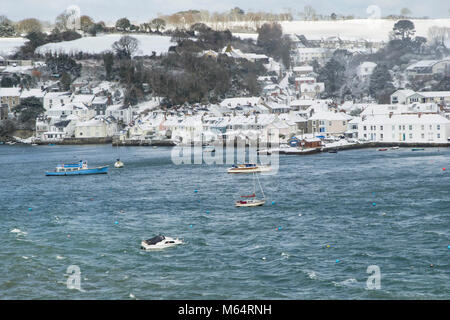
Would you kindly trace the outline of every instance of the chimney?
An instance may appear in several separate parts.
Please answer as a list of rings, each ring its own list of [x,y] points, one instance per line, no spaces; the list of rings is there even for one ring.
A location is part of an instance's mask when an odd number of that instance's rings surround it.
[[[389,118],[392,118],[393,114],[393,112],[390,112],[389,114]]]
[[[421,119],[422,114],[420,111],[418,114],[419,119],[420,117]]]

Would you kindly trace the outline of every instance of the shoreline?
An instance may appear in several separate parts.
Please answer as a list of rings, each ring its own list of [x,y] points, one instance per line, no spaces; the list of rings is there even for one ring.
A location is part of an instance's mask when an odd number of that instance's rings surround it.
[[[319,153],[325,153],[334,150],[340,151],[371,148],[389,148],[393,147],[408,148],[446,148],[450,147],[450,143],[411,143],[375,142],[369,142],[367,143],[347,144],[347,145],[323,147],[317,148],[303,149],[292,148],[292,150],[278,150],[271,152],[270,149],[264,149],[268,154],[275,153],[290,155],[307,155]],[[131,140],[119,142],[114,141],[112,138],[86,138],[84,139],[69,139],[62,141],[37,141],[33,144],[42,145],[94,145],[99,144],[101,145],[110,144],[114,147],[138,146],[145,147],[159,146],[164,147],[174,147],[177,145],[171,141],[165,140],[137,140],[135,141]],[[13,139],[5,141],[0,141],[0,145],[10,145],[7,143]],[[15,145],[32,145],[30,144],[16,141]],[[244,146],[248,147],[249,143]]]

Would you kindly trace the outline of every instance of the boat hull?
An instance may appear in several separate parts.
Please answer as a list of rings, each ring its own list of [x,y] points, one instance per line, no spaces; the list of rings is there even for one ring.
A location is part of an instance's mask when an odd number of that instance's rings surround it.
[[[243,202],[237,201],[235,204],[236,207],[253,207],[260,206],[264,205],[266,201],[264,200],[254,200],[256,201]]]
[[[89,169],[83,169],[75,171],[57,172],[46,172],[45,175],[48,176],[63,176],[82,175],[102,174],[107,174],[108,172],[108,166],[102,166],[104,167],[100,167]]]
[[[257,167],[255,168],[232,168],[228,169],[227,173],[255,173],[268,172],[272,171],[270,167]]]

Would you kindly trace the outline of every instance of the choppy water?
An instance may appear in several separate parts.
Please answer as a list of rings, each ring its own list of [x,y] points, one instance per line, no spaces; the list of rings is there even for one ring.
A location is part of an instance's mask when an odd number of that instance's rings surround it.
[[[128,147],[120,149],[120,156],[126,165],[124,169],[111,168],[108,175],[77,177],[45,177],[43,173],[59,163],[87,159],[91,165],[113,164],[118,152],[110,146],[0,146],[0,299],[202,299],[450,299],[450,149],[430,149],[412,153],[410,149],[382,152],[370,149],[304,156],[280,156],[280,172],[274,176],[261,176],[260,180],[269,199],[267,206],[255,208],[234,208],[233,201],[251,185],[249,175],[227,175],[225,165],[172,165],[169,148]],[[139,242],[159,233],[182,238],[187,244],[158,252],[142,252]],[[366,290],[367,270],[368,265],[379,265],[381,272],[381,290]],[[67,267],[77,264],[81,271],[81,291],[67,289]]]

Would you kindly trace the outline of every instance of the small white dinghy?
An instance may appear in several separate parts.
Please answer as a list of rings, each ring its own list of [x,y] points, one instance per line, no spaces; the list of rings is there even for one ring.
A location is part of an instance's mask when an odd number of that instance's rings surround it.
[[[114,163],[114,167],[116,168],[120,168],[124,167],[124,163],[121,161],[119,160],[121,159],[116,159],[118,160]]]
[[[146,250],[160,250],[175,246],[183,243],[182,241],[177,238],[176,239],[162,235],[159,235],[147,240],[143,240],[141,243],[141,249]]]

